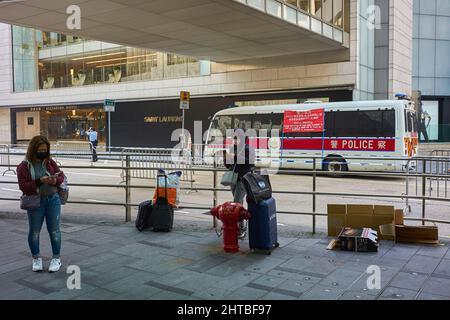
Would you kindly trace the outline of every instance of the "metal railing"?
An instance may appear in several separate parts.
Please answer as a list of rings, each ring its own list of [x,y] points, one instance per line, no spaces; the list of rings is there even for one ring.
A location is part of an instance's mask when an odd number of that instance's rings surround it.
[[[7,170],[5,170],[2,174],[3,177],[7,172],[11,172],[15,174],[16,174],[15,170],[11,169],[10,153],[10,149],[8,145],[0,145],[0,165],[5,166],[6,166]]]
[[[312,232],[316,234],[316,217],[327,217],[326,213],[317,212],[317,197],[347,197],[366,198],[412,200],[410,199],[420,200],[422,203],[422,214],[421,218],[405,217],[405,220],[437,223],[450,224],[450,220],[431,219],[426,216],[426,201],[437,201],[450,203],[450,199],[428,195],[424,192],[418,195],[402,194],[390,194],[335,192],[322,192],[318,191],[317,181],[318,177],[332,177],[346,175],[344,176],[372,177],[403,178],[406,182],[410,179],[437,179],[448,178],[448,176],[433,173],[399,172],[352,172],[338,173],[318,170],[317,165],[322,160],[321,157],[297,157],[299,158],[310,159],[313,167],[312,170],[288,170],[282,169],[272,170],[268,170],[269,173],[300,175],[312,176],[312,191],[273,190],[273,194],[282,194],[312,196],[312,206],[311,211],[278,211],[279,214],[312,216]],[[121,166],[96,166],[95,170],[121,170],[124,174],[124,184],[75,184],[71,183],[70,186],[88,188],[122,188],[125,192],[125,202],[115,202],[101,203],[89,201],[67,201],[71,204],[123,206],[125,209],[125,222],[131,221],[131,208],[140,205],[131,202],[131,189],[145,189],[154,188],[154,186],[145,186],[132,184],[132,170],[151,171],[155,172],[160,168],[150,167],[138,167],[132,166],[133,162],[133,154],[124,154],[124,161]],[[212,193],[212,202],[210,206],[188,206],[180,205],[179,209],[199,209],[208,210],[218,205],[218,192],[231,192],[228,188],[219,187],[219,173],[226,171],[213,165],[212,167],[204,167],[172,168],[172,170],[182,170],[194,172],[208,172],[212,173],[212,187],[200,187],[196,186],[194,190],[203,191],[208,191]],[[62,168],[89,170],[92,167],[86,166],[63,166]],[[394,161],[405,161],[405,158],[378,158],[377,160],[385,161],[389,160]],[[417,157],[408,161],[430,161],[430,157]],[[346,160],[368,160],[373,158],[355,157],[350,157]],[[0,198],[0,200],[13,201],[19,201],[19,199],[11,198]],[[192,184],[191,187],[181,186],[181,190],[193,190]],[[18,182],[6,181],[0,181],[3,184],[15,184]],[[214,227],[216,221],[213,219]],[[0,165],[4,167],[7,165]]]
[[[187,170],[192,168],[192,160],[190,152],[180,149],[148,148],[123,148],[121,154],[122,167],[134,167],[129,173],[131,178],[150,179],[156,179],[157,175],[157,170],[162,169],[166,171],[181,171],[182,173],[180,180],[193,183],[193,170]],[[124,183],[126,179],[126,170],[124,168],[121,175]],[[130,161],[130,166],[126,165],[127,161]]]
[[[450,199],[450,150],[435,150],[430,157],[409,160],[407,166],[407,176],[405,185],[406,189],[406,195],[412,194],[415,195],[427,195],[430,197]],[[406,200],[406,208],[411,211],[408,198]],[[416,175],[411,179],[411,173]],[[419,178],[417,174],[424,174]]]
[[[93,144],[87,141],[57,141],[54,147],[55,153],[53,153],[55,161],[61,162],[57,159],[65,158],[69,157],[71,159],[87,159],[92,158],[92,154]]]

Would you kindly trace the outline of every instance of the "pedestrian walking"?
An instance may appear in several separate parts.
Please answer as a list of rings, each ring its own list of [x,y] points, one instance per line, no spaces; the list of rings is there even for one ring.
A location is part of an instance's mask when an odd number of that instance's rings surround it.
[[[50,155],[50,144],[46,137],[40,136],[36,136],[30,141],[25,159],[17,168],[17,174],[19,187],[23,194],[29,196],[40,195],[40,203],[38,208],[27,210],[28,221],[29,225],[28,242],[33,259],[32,266],[32,270],[36,272],[43,271],[43,262],[40,256],[40,244],[39,242],[41,229],[45,218],[48,233],[49,233],[52,250],[52,257],[48,271],[51,272],[57,272],[61,266],[60,254],[61,246],[60,218],[61,216],[61,203],[58,191],[58,186],[62,184],[64,180],[64,175]]]

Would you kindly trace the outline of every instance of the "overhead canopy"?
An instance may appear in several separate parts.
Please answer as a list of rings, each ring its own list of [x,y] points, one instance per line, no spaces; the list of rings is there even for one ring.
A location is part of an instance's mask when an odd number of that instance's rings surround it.
[[[0,1],[0,21],[11,24],[32,27],[40,30],[58,32],[91,39],[179,54],[219,62],[227,62],[260,58],[302,54],[321,53],[333,55],[340,50],[347,51],[346,36],[337,41],[303,27],[249,6],[238,1],[228,0],[40,0]],[[69,30],[66,23],[69,16],[66,12],[68,5],[79,5],[81,12],[81,29]]]

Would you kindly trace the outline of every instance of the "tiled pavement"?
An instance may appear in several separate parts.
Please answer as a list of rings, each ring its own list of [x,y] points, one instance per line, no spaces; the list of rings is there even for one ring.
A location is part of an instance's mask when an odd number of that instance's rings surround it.
[[[62,224],[63,244],[62,254],[63,268],[57,274],[33,273],[26,240],[27,221],[2,218],[0,222],[0,299],[224,299],[237,300],[242,299],[299,300],[324,299],[370,300],[377,299],[441,299],[450,300],[450,254],[448,241],[439,246],[395,245],[391,242],[382,242],[378,253],[373,254],[327,251],[328,238],[324,236],[306,236],[300,232],[296,235],[280,233],[280,247],[269,256],[250,253],[246,241],[241,242],[241,252],[233,255],[223,253],[221,242],[207,224],[194,230],[187,228],[177,228],[170,234],[148,232],[140,233],[130,224],[117,226]],[[81,270],[81,290],[69,290],[66,285],[68,276],[66,269],[68,265],[78,265]],[[371,265],[378,265],[381,269],[381,290],[367,290],[367,267]],[[44,226],[41,236],[41,249],[47,266],[51,250]]]

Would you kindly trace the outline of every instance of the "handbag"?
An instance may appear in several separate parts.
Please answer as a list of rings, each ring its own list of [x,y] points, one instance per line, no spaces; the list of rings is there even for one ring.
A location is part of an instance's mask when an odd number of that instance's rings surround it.
[[[58,192],[60,199],[61,205],[65,205],[67,202],[69,195],[69,190],[67,177],[64,175],[63,174],[64,178],[63,182],[62,184],[58,186]]]
[[[24,210],[32,210],[36,209],[40,207],[40,202],[41,198],[39,194],[34,194],[36,195],[22,195],[20,199],[20,208]]]
[[[221,184],[224,186],[234,186],[237,184],[238,178],[238,173],[235,172],[235,170],[236,164],[233,168],[233,170],[225,172],[223,176],[222,175]]]

